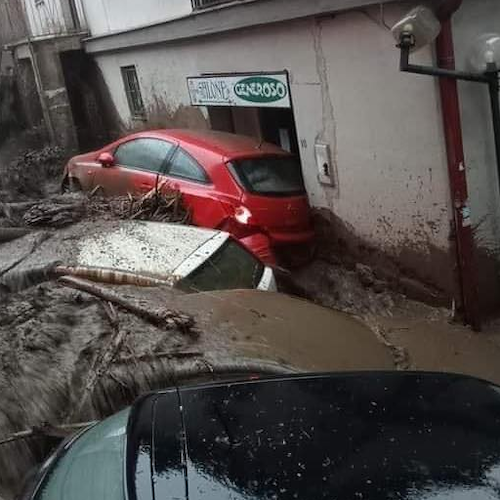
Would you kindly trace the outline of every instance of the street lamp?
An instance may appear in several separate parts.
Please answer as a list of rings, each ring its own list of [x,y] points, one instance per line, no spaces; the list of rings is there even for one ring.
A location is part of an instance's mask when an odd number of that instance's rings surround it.
[[[437,77],[451,78],[456,80],[476,82],[488,85],[491,105],[498,175],[500,184],[500,86],[499,82],[500,62],[500,34],[487,34],[480,37],[473,48],[470,63],[473,69],[471,72],[446,69],[428,66],[417,65],[409,63],[410,53],[433,42],[440,33],[441,26],[433,11],[426,7],[420,6],[411,11],[392,28],[393,34],[397,41],[401,53],[400,64],[400,71]]]

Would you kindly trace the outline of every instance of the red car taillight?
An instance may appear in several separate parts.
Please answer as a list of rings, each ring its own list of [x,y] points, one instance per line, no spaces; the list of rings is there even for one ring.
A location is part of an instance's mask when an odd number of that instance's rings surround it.
[[[228,218],[225,222],[221,229],[231,234],[237,239],[244,238],[256,233],[261,232],[257,227],[242,224],[233,218]]]
[[[262,228],[255,225],[251,211],[246,206],[242,206],[235,208],[233,213],[225,222],[221,229],[231,234],[238,239],[244,238],[256,233],[262,233]]]

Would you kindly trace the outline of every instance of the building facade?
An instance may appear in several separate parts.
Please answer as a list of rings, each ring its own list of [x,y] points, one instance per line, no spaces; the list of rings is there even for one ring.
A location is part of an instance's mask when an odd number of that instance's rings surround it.
[[[87,56],[83,50],[82,39],[88,35],[86,19],[81,0],[0,0],[0,30],[3,53],[11,57],[13,61],[27,124],[33,126],[43,123],[51,140],[69,151],[76,150],[87,145],[89,135],[97,130],[105,128],[98,105],[102,99],[96,85],[98,79],[92,59]]]

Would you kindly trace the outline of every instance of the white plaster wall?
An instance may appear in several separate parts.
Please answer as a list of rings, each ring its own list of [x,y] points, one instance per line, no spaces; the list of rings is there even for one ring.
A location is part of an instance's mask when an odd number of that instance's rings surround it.
[[[430,244],[443,250],[449,248],[450,197],[447,178],[446,159],[437,85],[434,79],[399,73],[398,53],[390,32],[362,13],[349,13],[319,21],[310,20],[269,28],[261,28],[195,41],[99,56],[97,60],[107,82],[120,115],[125,122],[130,118],[119,67],[136,63],[146,105],[150,104],[154,94],[164,94],[172,106],[190,105],[185,77],[210,72],[275,71],[285,69],[290,71],[292,93],[306,184],[312,205],[329,209],[347,223],[365,240],[395,255],[408,247],[424,253]],[[331,144],[338,174],[338,188],[325,187],[318,184],[313,145],[317,140]],[[414,57],[417,62],[430,62],[431,54],[424,51]],[[390,22],[401,12],[393,8],[387,14]]]
[[[473,83],[459,83],[467,176],[469,191],[469,201],[472,212],[472,220],[477,229],[478,245],[500,253],[500,206],[499,183],[496,160],[488,89],[485,85]],[[457,68],[471,69],[469,61],[470,51],[478,37],[482,34],[491,32],[500,33],[500,2],[496,0],[465,0],[461,8],[454,16],[454,33],[456,52]]]
[[[160,22],[180,17],[189,14],[192,10],[191,0],[88,0],[82,0],[89,29],[93,36],[96,36],[110,32],[123,31],[129,29]]]
[[[335,196],[325,195],[334,213],[350,223],[364,236],[388,249],[410,248],[423,251],[428,243],[446,249],[449,236],[450,202],[439,92],[436,82],[432,78],[400,73],[398,69],[399,55],[391,34],[370,20],[363,13],[351,13],[319,24],[316,28],[316,37],[320,39],[326,61],[333,127],[328,132],[338,164],[339,189]],[[432,62],[430,51],[414,54],[413,60],[424,64]],[[399,17],[400,9],[391,9],[387,15],[390,24]]]

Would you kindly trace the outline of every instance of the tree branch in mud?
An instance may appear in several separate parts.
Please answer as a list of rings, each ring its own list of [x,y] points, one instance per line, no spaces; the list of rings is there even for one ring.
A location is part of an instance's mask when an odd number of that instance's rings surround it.
[[[8,277],[1,280],[0,285],[8,291],[12,293],[64,276],[70,276],[104,284],[117,285],[131,285],[141,287],[157,287],[162,286],[173,287],[177,281],[177,277],[173,276],[167,277],[163,279],[159,279],[135,273],[110,269],[84,266],[62,266],[55,262],[48,265],[27,269],[23,269],[22,272],[15,272],[9,273]],[[6,272],[10,271],[13,268],[9,268]]]
[[[116,305],[156,326],[164,328],[178,328],[184,333],[197,337],[199,333],[195,327],[195,322],[192,316],[168,309],[153,309],[146,307],[137,301],[126,298],[107,288],[85,280],[69,276],[63,276],[59,280],[63,285],[89,294]]]
[[[101,376],[108,371],[109,367],[120,351],[124,340],[128,332],[119,329],[118,315],[111,302],[103,302],[103,308],[108,318],[113,331],[112,337],[107,345],[102,352],[98,353],[95,358],[92,366],[88,373],[83,392],[80,396],[78,404],[71,413],[70,420],[80,414],[86,403],[93,393],[96,386]]]
[[[115,360],[115,363],[122,363],[126,364],[139,361],[153,361],[157,359],[170,359],[174,360],[183,359],[202,358],[204,354],[201,352],[151,352],[145,354],[134,356],[136,355],[121,356]]]
[[[30,429],[11,434],[10,436],[0,439],[0,446],[8,444],[17,441],[26,439],[32,437],[50,437],[63,438],[77,431],[88,427],[97,423],[97,421],[91,421],[89,422],[60,425],[54,425],[46,424],[34,427]]]

